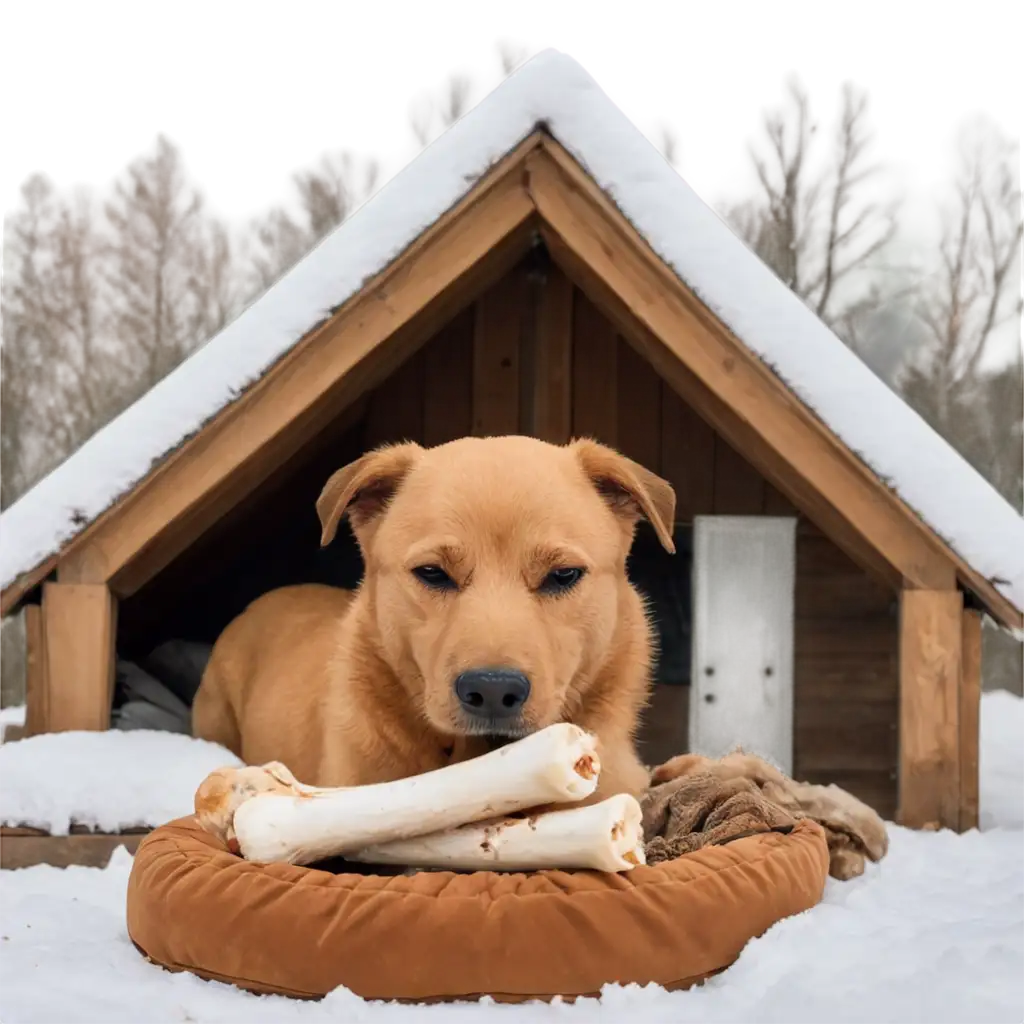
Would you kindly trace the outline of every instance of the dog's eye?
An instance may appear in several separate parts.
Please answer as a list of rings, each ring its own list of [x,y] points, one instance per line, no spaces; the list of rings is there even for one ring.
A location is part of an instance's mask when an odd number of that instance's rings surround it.
[[[561,568],[551,571],[543,580],[539,589],[541,593],[558,595],[566,592],[575,586],[584,575],[585,570],[581,568]]]
[[[412,570],[414,575],[427,586],[433,589],[444,590],[451,590],[456,589],[456,584],[448,574],[437,565],[423,565]]]

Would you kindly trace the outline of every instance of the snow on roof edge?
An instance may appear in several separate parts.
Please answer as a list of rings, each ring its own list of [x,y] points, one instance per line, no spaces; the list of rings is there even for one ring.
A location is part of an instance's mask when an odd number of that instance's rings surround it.
[[[0,517],[0,586],[5,587],[43,562],[149,473],[151,468],[235,399],[315,326],[346,301],[471,189],[476,179],[542,122],[588,172],[668,266],[848,447],[978,573],[991,581],[1019,609],[1024,610],[1024,519],[953,448],[891,390],[755,256],[716,213],[702,201],[577,63],[550,49],[529,61],[422,153],[221,332],[47,476]]]

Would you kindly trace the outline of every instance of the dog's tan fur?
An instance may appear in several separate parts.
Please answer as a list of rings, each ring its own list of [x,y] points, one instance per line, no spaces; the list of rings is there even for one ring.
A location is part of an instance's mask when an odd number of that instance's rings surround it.
[[[669,484],[619,454],[590,440],[558,447],[528,437],[465,438],[430,450],[408,443],[376,450],[333,475],[317,504],[326,545],[346,514],[364,555],[365,581],[353,592],[313,585],[282,588],[259,598],[222,633],[213,652],[193,708],[193,732],[230,748],[249,763],[281,760],[304,782],[325,786],[366,784],[406,777],[485,750],[461,714],[452,683],[460,671],[483,666],[512,666],[527,674],[533,687],[523,711],[528,729],[568,720],[597,734],[603,767],[597,798],[644,789],[649,779],[634,750],[634,732],[648,692],[652,637],[640,597],[627,580],[625,566],[637,519],[647,518],[670,551],[675,496]],[[566,594],[538,594],[538,585],[553,568],[585,567],[583,579]],[[434,592],[411,572],[426,563],[443,567],[459,590]]]

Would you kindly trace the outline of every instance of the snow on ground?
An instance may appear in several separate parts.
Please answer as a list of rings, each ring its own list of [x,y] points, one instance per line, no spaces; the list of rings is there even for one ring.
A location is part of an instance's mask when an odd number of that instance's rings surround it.
[[[947,1024],[996,1024],[1024,1019],[1024,701],[1005,693],[985,694],[982,705],[982,829],[960,837],[950,832],[918,833],[892,826],[890,854],[860,879],[846,883],[829,882],[823,903],[809,912],[781,922],[750,944],[734,966],[701,988],[682,993],[609,986],[601,998],[570,1005],[497,1006],[489,1003],[420,1007],[365,1002],[340,989],[318,1004],[255,996],[186,975],[171,975],[143,960],[129,943],[124,922],[125,888],[132,860],[121,849],[106,870],[38,867],[0,873],[0,1018],[5,1024],[197,1022],[229,1024],[421,1021],[514,1024],[577,1022],[726,1022]]]
[[[66,834],[72,822],[110,833],[140,826],[153,826],[192,813],[194,792],[208,773],[221,766],[241,764],[233,754],[217,744],[167,732],[110,730],[106,732],[74,732],[40,735],[0,746],[0,824],[33,826],[57,834]]]
[[[998,827],[1024,829],[1024,722],[1021,715],[1021,699],[1006,691],[1001,690],[984,694],[981,704],[980,793],[980,825],[983,830]]]
[[[0,743],[2,743],[4,735],[8,727],[23,726],[25,721],[26,709],[24,705],[19,705],[0,708]]]

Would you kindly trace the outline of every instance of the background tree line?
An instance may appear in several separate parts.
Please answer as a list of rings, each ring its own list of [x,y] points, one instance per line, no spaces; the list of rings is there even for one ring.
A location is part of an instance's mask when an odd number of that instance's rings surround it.
[[[341,149],[294,175],[292,200],[240,227],[228,224],[209,208],[175,144],[161,135],[150,152],[132,162],[105,193],[59,189],[42,174],[29,178],[4,225],[0,399],[0,507],[7,506],[240,312],[377,188],[379,163]],[[757,185],[750,196],[730,198],[721,208],[723,216],[775,273],[1019,509],[1024,508],[1024,378],[1020,356],[990,370],[984,364],[995,334],[1020,325],[1021,198],[1016,147],[982,119],[963,127],[956,143],[957,172],[935,214],[939,242],[914,264],[906,257],[898,203],[886,200],[885,167],[874,161],[867,97],[851,85],[842,90],[832,123],[820,124],[805,91],[793,81],[779,106],[765,113],[761,133],[748,150]],[[462,116],[476,98],[473,81],[453,75],[436,95],[423,97],[410,111],[410,129],[421,147]],[[986,639],[986,683],[1021,690],[1021,648],[992,632]],[[3,651],[4,704],[20,689],[21,640],[5,625]],[[502,74],[508,75],[526,54],[505,46],[499,52]],[[667,160],[680,163],[680,143],[667,133],[660,146]]]

